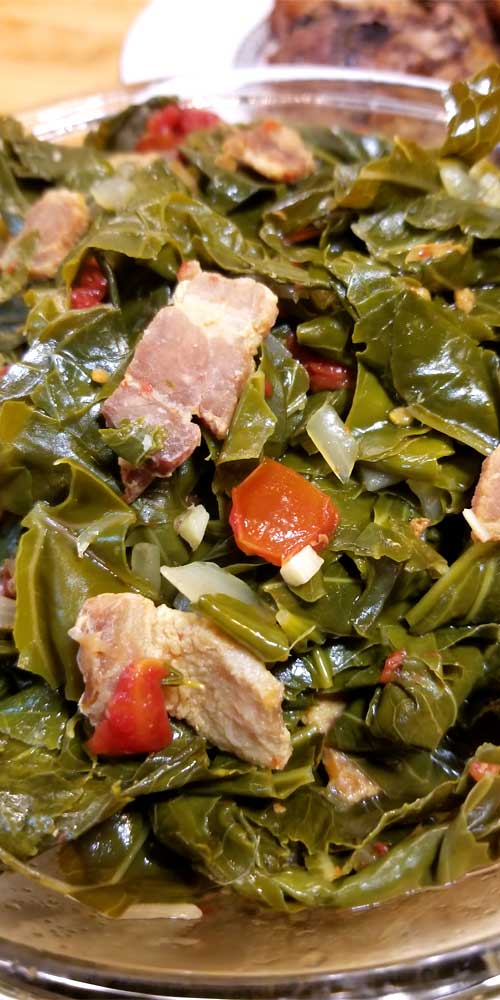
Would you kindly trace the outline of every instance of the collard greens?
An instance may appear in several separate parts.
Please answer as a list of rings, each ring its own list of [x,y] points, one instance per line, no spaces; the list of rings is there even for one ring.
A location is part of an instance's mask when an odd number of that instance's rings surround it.
[[[475,542],[463,517],[484,458],[500,443],[500,174],[490,155],[500,137],[500,67],[492,66],[473,80],[452,86],[447,99],[448,131],[440,150],[307,126],[301,132],[317,158],[314,174],[294,185],[269,181],[220,157],[227,125],[184,136],[180,157],[130,155],[153,114],[170,102],[161,98],[105,122],[79,149],[39,142],[11,120],[0,119],[0,242],[18,234],[28,207],[51,184],[84,193],[92,223],[51,282],[29,283],[32,236],[22,237],[15,267],[0,271],[0,559],[6,581],[15,561],[17,608],[14,629],[0,632],[0,862],[112,915],[133,903],[195,900],[215,884],[277,909],[321,905],[348,907],[381,901],[402,892],[444,883],[499,859],[500,542]],[[292,736],[293,755],[283,772],[261,770],[211,746],[185,724],[174,723],[172,744],[150,756],[94,760],[85,748],[90,726],[77,710],[82,683],[69,630],[87,596],[130,591],[184,609],[188,602],[159,574],[159,565],[179,566],[193,559],[213,562],[244,578],[261,599],[258,607],[221,595],[202,596],[197,609],[265,662],[284,685],[284,717]],[[117,457],[141,466],[162,442],[162,428],[125,420],[117,429],[104,429],[99,409],[122,377],[146,324],[171,297],[180,263],[191,259],[229,276],[250,275],[268,284],[280,299],[280,320],[263,345],[222,445],[204,430],[202,447],[169,478],[158,479],[130,506],[122,498]],[[320,570],[307,585],[288,587],[274,567],[237,550],[229,524],[230,492],[265,456],[282,461],[326,492],[341,514]],[[337,478],[307,431],[334,410],[355,443],[356,464],[346,482]],[[70,308],[70,288],[90,254],[108,278],[108,300],[87,308]],[[352,377],[337,389],[312,391],[307,351],[330,363],[347,367]],[[175,528],[194,499],[211,514],[204,539],[193,554]],[[372,790],[361,799],[327,778],[328,753],[348,763]],[[48,875],[33,859],[54,848],[60,872]],[[382,677],[384,664],[403,651],[397,670]],[[326,708],[336,720],[328,727],[317,722]]]

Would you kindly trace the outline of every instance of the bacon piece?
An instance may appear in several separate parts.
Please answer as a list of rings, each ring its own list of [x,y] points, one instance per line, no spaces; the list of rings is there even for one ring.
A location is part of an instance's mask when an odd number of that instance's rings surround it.
[[[339,695],[334,695],[336,696],[320,698],[303,713],[302,720],[305,725],[313,727],[326,736],[345,709],[346,703],[343,697]]]
[[[284,724],[282,710],[283,687],[257,658],[241,647],[201,615],[173,610],[165,606],[155,607],[152,601],[135,594],[103,594],[86,601],[70,634],[80,645],[78,661],[85,683],[85,692],[80,701],[80,709],[96,725],[100,722],[120,676],[127,664],[146,657],[162,660],[180,672],[186,684],[165,687],[165,701],[168,714],[186,720],[197,732],[219,748],[232,752],[242,759],[263,767],[283,769],[291,754],[290,735]]]
[[[277,319],[277,298],[267,287],[251,278],[227,279],[218,274],[203,272],[197,262],[190,262],[179,269],[179,281],[173,301],[198,328],[205,342],[205,356],[199,366],[202,370],[202,382],[199,400],[199,417],[218,438],[226,437],[235,408],[243,387],[254,368],[253,357]]]
[[[473,539],[479,541],[500,540],[500,444],[483,462],[479,479],[472,499],[471,510],[465,510],[464,515],[473,530]]]
[[[72,248],[85,233],[90,223],[90,213],[83,195],[63,188],[48,189],[29,209],[25,217],[23,226],[19,234],[9,242],[0,259],[0,267],[9,268],[16,264],[17,249],[20,239],[29,233],[38,233],[38,240],[28,265],[28,276],[35,280],[54,278],[60,265]]]
[[[232,160],[249,167],[269,180],[293,183],[314,173],[315,165],[313,157],[297,131],[274,120],[266,120],[249,127],[236,130],[226,139],[222,147],[221,162],[229,165]]]
[[[367,775],[353,758],[339,751],[326,747],[323,752],[322,760],[329,778],[328,790],[340,795],[350,803],[356,803],[375,796],[380,792],[379,786]]]
[[[203,272],[195,261],[180,268],[179,281],[172,304],[159,311],[144,333],[121,384],[103,405],[102,412],[108,425],[117,426],[122,419],[139,420],[152,426],[161,426],[165,432],[165,441],[161,450],[146,462],[138,477],[127,463],[121,465],[127,500],[134,499],[154,477],[170,475],[194,450],[201,441],[200,429],[191,419],[196,415],[218,439],[226,436],[241,392],[254,367],[253,357],[259,345],[274,324],[277,314],[277,297],[263,285],[250,278],[229,279],[217,274]]]

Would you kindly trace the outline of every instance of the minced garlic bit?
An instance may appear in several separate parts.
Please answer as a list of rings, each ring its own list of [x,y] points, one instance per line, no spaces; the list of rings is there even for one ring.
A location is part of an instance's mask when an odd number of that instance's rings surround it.
[[[413,289],[416,295],[427,301],[431,301],[431,294],[429,290],[424,286],[418,286]]]
[[[454,290],[454,298],[455,304],[459,309],[468,314],[474,309],[476,298],[474,291],[470,288],[467,287]]]
[[[390,411],[389,416],[390,421],[397,426],[410,426],[413,421],[413,417],[407,407],[397,407]]]
[[[203,505],[199,504],[190,506],[187,510],[175,520],[174,525],[177,532],[189,545],[193,551],[197,549],[203,539],[209,520],[209,513]]]
[[[407,277],[402,276],[402,280],[409,290],[419,297],[427,301],[431,301],[431,294],[428,288],[418,283],[415,279]]]
[[[108,382],[110,377],[110,373],[105,370],[101,368],[94,368],[91,373],[91,378],[93,382],[100,384],[104,384]]]
[[[277,814],[282,814],[286,812],[286,806],[282,803],[278,801],[274,801],[276,802],[273,802],[273,811]]]

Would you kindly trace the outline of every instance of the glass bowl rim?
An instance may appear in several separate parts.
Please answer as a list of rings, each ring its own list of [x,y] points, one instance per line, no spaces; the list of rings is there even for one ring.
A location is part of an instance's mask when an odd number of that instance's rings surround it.
[[[442,111],[436,113],[444,121],[445,97],[450,83],[442,79],[382,70],[321,66],[313,64],[285,65],[248,68],[236,68],[211,75],[208,83],[202,75],[189,74],[166,77],[138,84],[124,85],[21,110],[13,115],[29,131],[41,138],[53,138],[70,134],[96,123],[104,117],[117,112],[130,104],[137,104],[156,96],[176,95],[186,101],[196,103],[205,98],[237,96],[241,88],[261,87],[276,84],[340,84],[365,86],[367,92],[378,88],[379,93],[374,94],[370,107],[372,111],[392,112],[384,97],[384,89],[388,95],[392,88],[430,98],[442,96]],[[399,104],[408,103],[414,115],[425,117],[425,107],[407,96],[407,101],[400,97]],[[432,109],[432,117],[436,116],[435,100]]]

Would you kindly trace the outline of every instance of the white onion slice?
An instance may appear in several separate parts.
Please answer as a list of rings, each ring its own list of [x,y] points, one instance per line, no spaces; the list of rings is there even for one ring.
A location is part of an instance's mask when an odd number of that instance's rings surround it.
[[[201,504],[191,506],[175,520],[175,529],[182,539],[186,541],[193,551],[197,549],[203,539],[209,520],[210,516],[206,508]]]
[[[477,517],[471,509],[465,509],[462,511],[464,518],[471,528],[474,535],[475,539],[481,542],[486,542],[491,539],[491,535],[486,525],[483,524]]]
[[[16,602],[14,599],[1,595],[0,596],[0,630],[10,630],[13,628],[14,624],[16,608]]]
[[[91,189],[91,193],[98,205],[108,211],[117,211],[125,207],[134,195],[136,190],[134,185],[130,180],[119,174],[114,175],[95,182]]]
[[[343,483],[348,481],[358,456],[358,444],[355,438],[347,429],[335,409],[326,401],[311,417],[307,424],[307,433],[332,470]]]
[[[247,604],[259,605],[259,601],[252,589],[242,580],[212,562],[195,561],[186,565],[177,567],[161,566],[161,572],[164,577],[191,602],[195,602],[201,597],[208,594],[222,594],[233,598]]]
[[[308,582],[318,571],[321,567],[324,561],[312,547],[311,545],[307,545],[282,564],[280,571],[282,577],[289,586],[298,587]]]

